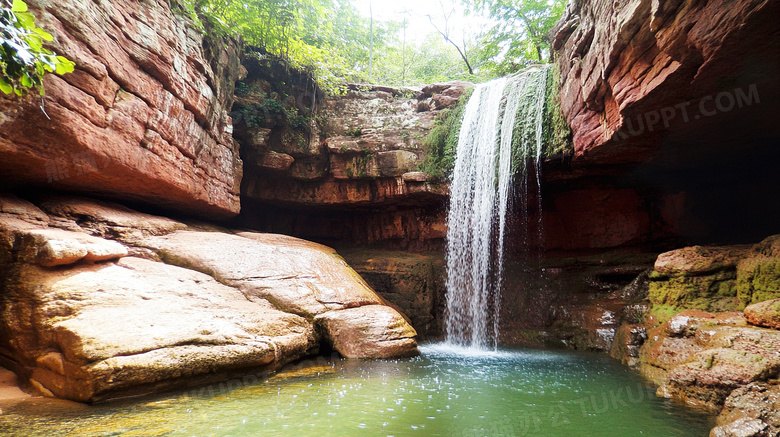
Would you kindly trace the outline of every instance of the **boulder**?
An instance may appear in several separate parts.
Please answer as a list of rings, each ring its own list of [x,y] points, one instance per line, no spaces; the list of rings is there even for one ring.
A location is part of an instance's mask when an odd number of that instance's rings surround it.
[[[257,299],[251,302],[237,289],[222,285],[206,275],[190,270],[137,258],[129,257],[114,263],[84,265],[65,270],[49,270],[34,266],[20,266],[13,276],[18,279],[12,284],[6,283],[0,305],[5,334],[3,344],[33,386],[43,393],[84,402],[92,402],[122,394],[151,392],[173,385],[183,379],[243,368],[262,367],[269,371],[316,350],[317,343],[312,326],[303,318],[276,310],[270,303]]]
[[[272,372],[292,361],[317,352],[324,340],[348,357],[378,357],[411,356],[417,353],[414,329],[364,282],[332,248],[291,237],[249,232],[234,233],[205,224],[187,226],[173,220],[142,214],[116,204],[69,197],[44,197],[37,206],[18,198],[4,195],[0,197],[0,360],[12,366],[27,384],[46,395],[87,402],[215,381],[251,372]]]
[[[415,340],[416,332],[404,319],[398,312],[387,306],[375,305],[370,305],[361,307],[328,312],[318,316],[315,321],[323,332],[323,336],[340,355],[349,358],[376,358],[409,357],[419,355],[419,351]]]
[[[752,304],[746,307],[744,313],[748,322],[754,325],[776,329],[780,329],[780,298]]]

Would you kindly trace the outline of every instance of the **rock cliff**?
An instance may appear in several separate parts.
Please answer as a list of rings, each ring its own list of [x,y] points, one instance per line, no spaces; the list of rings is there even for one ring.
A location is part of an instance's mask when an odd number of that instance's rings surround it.
[[[425,140],[437,117],[457,103],[460,97],[471,84],[464,82],[452,82],[416,88],[396,88],[381,86],[348,84],[342,95],[326,95],[317,89],[308,75],[291,68],[284,68],[284,62],[258,52],[251,52],[243,59],[248,75],[241,83],[233,114],[236,124],[235,135],[240,144],[245,167],[242,189],[244,211],[241,224],[271,232],[279,232],[336,244],[352,241],[385,244],[406,249],[428,249],[441,246],[444,235],[444,210],[448,196],[447,186],[423,171],[430,154]]]
[[[564,16],[551,34],[561,76],[561,97],[562,109],[574,132],[575,155],[595,155],[600,164],[634,162],[650,158],[664,142],[679,134],[677,140],[697,138],[691,131],[700,132],[703,126],[716,128],[728,113],[752,120],[751,124],[777,133],[770,115],[777,104],[772,100],[779,90],[776,79],[780,66],[776,54],[780,46],[777,36],[779,7],[776,2],[757,0],[701,2],[684,0],[669,2],[642,0],[615,2],[595,1],[571,2]]]
[[[29,0],[28,4],[41,26],[56,36],[51,48],[75,62],[76,72],[60,76],[50,74],[45,79],[46,96],[42,102],[32,96],[24,99],[0,96],[0,183],[9,188],[22,189],[35,186],[45,190],[65,190],[134,201],[211,218],[227,218],[240,212],[239,193],[242,171],[237,145],[232,138],[232,123],[229,114],[233,99],[233,87],[239,71],[238,48],[236,42],[206,37],[164,0],[141,2],[98,2]]]
[[[560,73],[561,108],[573,132],[573,156],[565,162],[549,161],[544,168],[545,217],[549,232],[543,242],[544,246],[564,249],[669,242],[677,246],[693,243],[730,243],[754,241],[777,232],[775,223],[780,215],[780,205],[768,187],[780,183],[772,168],[780,157],[776,143],[780,133],[773,116],[780,110],[780,62],[776,55],[780,50],[779,3],[759,0],[700,2],[635,0],[616,2],[596,0],[572,2],[551,34],[555,64]]]

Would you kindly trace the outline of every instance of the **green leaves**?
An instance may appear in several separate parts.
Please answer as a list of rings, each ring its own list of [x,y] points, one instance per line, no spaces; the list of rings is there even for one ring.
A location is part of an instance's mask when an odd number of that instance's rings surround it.
[[[15,13],[20,13],[25,12],[29,9],[28,8],[25,2],[21,0],[13,0],[11,11]]]
[[[482,57],[489,60],[484,65],[499,75],[510,73],[530,64],[545,62],[550,53],[550,42],[547,36],[550,30],[560,18],[566,5],[565,0],[462,0],[465,4],[491,19],[495,24],[483,38]]]
[[[44,47],[44,42],[53,41],[53,36],[35,25],[35,16],[29,12],[27,4],[21,0],[13,0],[12,7],[0,7],[0,91],[6,94],[24,95],[31,89],[37,89],[40,95],[44,95],[43,78],[46,73],[66,74],[74,71],[75,64],[63,56],[59,56]]]

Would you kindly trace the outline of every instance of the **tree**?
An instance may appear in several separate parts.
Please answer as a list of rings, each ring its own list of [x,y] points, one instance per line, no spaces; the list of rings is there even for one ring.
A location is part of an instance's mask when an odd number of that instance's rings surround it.
[[[440,0],[440,5],[443,17],[443,26],[441,27],[437,26],[432,16],[427,14],[427,16],[431,24],[434,28],[443,38],[447,42],[454,46],[468,69],[469,74],[473,75],[474,73],[472,66],[466,54],[466,46],[465,37],[462,46],[455,42],[450,37],[450,31],[451,31],[449,23],[451,15],[455,11],[446,12],[444,5]]]
[[[20,0],[15,0],[11,3],[7,0],[3,0],[3,6],[0,10],[0,89],[6,94],[15,94],[22,96],[30,89],[37,89],[40,95],[44,94],[43,78],[46,73],[55,72],[59,74],[73,72],[75,64],[69,60],[43,47],[44,41],[53,41],[52,35],[35,26],[35,17],[29,12],[26,3]]]
[[[494,27],[483,37],[482,56],[490,60],[485,65],[500,74],[515,70],[519,67],[536,62],[543,62],[549,56],[550,42],[547,36],[550,30],[560,18],[566,5],[565,0],[464,0],[465,4],[476,12],[487,16],[495,22]]]

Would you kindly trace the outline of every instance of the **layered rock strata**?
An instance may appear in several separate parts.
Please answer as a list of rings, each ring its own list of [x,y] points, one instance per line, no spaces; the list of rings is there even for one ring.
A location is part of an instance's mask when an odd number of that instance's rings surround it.
[[[232,138],[232,122],[228,112],[232,104],[234,83],[239,75],[238,48],[236,42],[204,36],[184,14],[178,14],[168,1],[126,2],[98,2],[29,0],[28,5],[37,18],[37,24],[55,36],[51,49],[75,62],[76,68],[72,74],[45,76],[45,99],[0,96],[0,183],[7,186],[26,188],[34,186],[47,190],[67,190],[141,202],[209,218],[227,218],[240,212],[239,194],[242,171],[237,145]]]
[[[721,411],[716,428],[712,430],[711,436],[747,435],[758,436],[776,435],[778,428],[777,418],[772,414],[777,408],[777,381],[780,376],[780,270],[775,268],[778,258],[778,236],[774,235],[755,245],[685,247],[659,255],[650,274],[649,295],[650,310],[644,324],[627,324],[620,327],[611,351],[613,357],[639,369],[659,385],[658,395]]]
[[[241,144],[246,168],[242,189],[245,200],[244,224],[256,228],[336,243],[353,240],[369,243],[387,243],[396,248],[430,249],[440,247],[444,236],[444,210],[448,197],[448,187],[421,170],[429,154],[425,140],[438,114],[455,104],[471,83],[459,82],[429,85],[419,89],[350,84],[344,95],[324,97],[310,117],[315,120],[304,126],[294,126],[290,120],[279,121],[268,108],[275,108],[272,98],[291,93],[290,101],[311,101],[293,97],[315,95],[304,90],[276,90],[271,82],[275,72],[270,66],[249,64],[248,83],[254,94],[238,98],[236,137]],[[287,113],[311,111],[291,104]]]
[[[691,138],[690,131],[717,133],[725,113],[743,113],[754,131],[760,126],[777,133],[770,117],[776,105],[773,98],[780,89],[776,79],[780,66],[775,55],[780,48],[777,36],[779,7],[776,2],[754,0],[702,2],[688,1],[661,2],[648,0],[632,0],[624,2],[591,1],[570,3],[563,17],[551,34],[561,76],[561,103],[563,112],[573,130],[575,155],[598,157],[599,165],[636,162],[648,158],[672,137]]]

